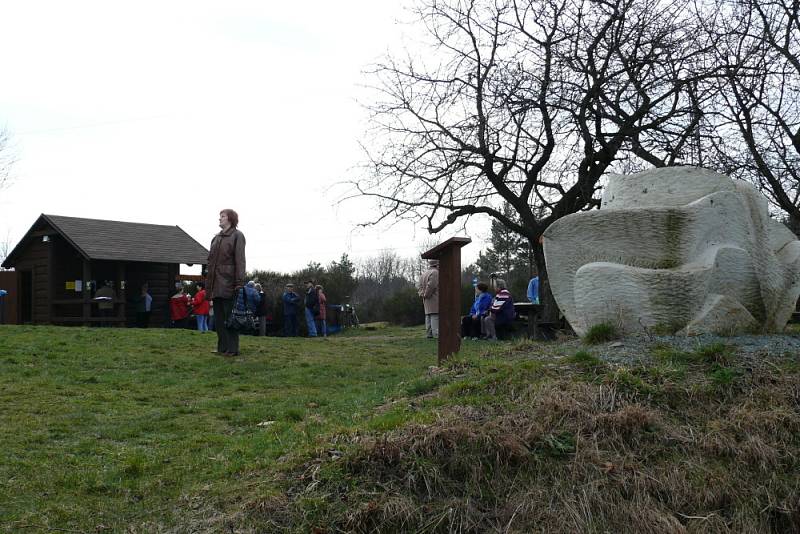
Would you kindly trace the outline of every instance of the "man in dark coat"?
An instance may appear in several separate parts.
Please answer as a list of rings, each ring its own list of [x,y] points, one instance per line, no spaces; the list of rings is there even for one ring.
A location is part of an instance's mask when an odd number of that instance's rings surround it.
[[[284,335],[287,337],[294,337],[298,335],[297,305],[301,299],[294,289],[294,284],[288,283],[282,296],[284,324]]]
[[[209,253],[206,290],[208,297],[212,298],[218,341],[216,353],[224,355],[234,356],[239,354],[239,332],[226,327],[234,305],[235,292],[244,287],[246,267],[245,250],[246,241],[242,232],[238,230],[238,215],[234,210],[226,209],[220,212],[219,221],[220,232],[213,238]]]
[[[305,315],[309,337],[317,337],[315,317],[319,312],[319,303],[315,284],[313,280],[306,281],[305,310]]]

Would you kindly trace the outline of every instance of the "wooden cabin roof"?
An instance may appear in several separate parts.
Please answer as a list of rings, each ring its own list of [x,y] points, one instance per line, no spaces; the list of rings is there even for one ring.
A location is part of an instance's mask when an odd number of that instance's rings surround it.
[[[11,252],[3,263],[4,268],[13,266],[16,257],[30,240],[36,238],[42,232],[36,230],[48,225],[75,247],[82,256],[89,260],[133,261],[140,262],[187,264],[207,264],[208,250],[178,226],[160,225],[62,216],[42,214],[23,238]]]

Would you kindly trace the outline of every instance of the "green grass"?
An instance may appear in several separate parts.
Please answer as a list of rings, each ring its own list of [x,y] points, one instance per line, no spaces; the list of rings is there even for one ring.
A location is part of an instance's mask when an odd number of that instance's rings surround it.
[[[602,363],[600,359],[586,351],[581,350],[576,352],[575,354],[567,358],[567,362],[568,361],[575,364],[580,367],[585,368],[594,368],[600,366]]]
[[[189,331],[42,327],[0,327],[0,446],[0,530],[33,532],[53,528],[93,531],[100,527],[123,531],[126,525],[146,522],[174,526],[189,495],[213,502],[247,492],[252,474],[273,470],[285,455],[316,447],[321,437],[362,426],[374,409],[404,387],[413,395],[433,391],[443,379],[425,377],[428,366],[436,364],[436,346],[419,330],[378,326],[324,339],[242,338],[242,356],[228,359],[211,354],[216,336]],[[369,428],[388,430],[414,418],[401,410],[374,420]]]
[[[616,326],[608,323],[600,323],[589,328],[583,338],[584,342],[591,345],[598,344],[618,339],[620,336],[619,332]]]
[[[734,346],[715,343],[684,352],[663,344],[649,348],[653,358],[637,358],[624,363],[605,357],[601,347],[576,352],[575,344],[531,343],[470,344],[436,370],[435,343],[422,338],[421,330],[378,326],[327,339],[244,338],[242,357],[226,359],[209,354],[214,338],[186,331],[0,327],[0,448],[0,531],[17,532],[458,532],[800,532],[796,474],[800,468],[800,416],[797,412],[798,354],[741,357]]]
[[[477,355],[459,355],[445,365],[445,377],[409,383],[390,411],[377,415],[360,432],[330,436],[340,454],[316,453],[297,457],[284,468],[280,489],[245,502],[245,513],[232,523],[242,531],[265,529],[305,532],[794,532],[800,528],[796,473],[800,466],[800,416],[796,411],[798,370],[796,353],[757,361],[740,357],[733,346],[714,344],[686,352],[664,345],[652,347],[653,360],[637,359],[625,365],[603,360],[585,351],[565,356],[557,345],[538,344],[526,351],[512,344]]]

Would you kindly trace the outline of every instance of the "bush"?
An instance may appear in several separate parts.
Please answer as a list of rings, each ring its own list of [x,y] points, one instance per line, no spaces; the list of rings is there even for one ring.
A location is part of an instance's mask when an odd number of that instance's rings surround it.
[[[396,325],[409,326],[424,324],[425,318],[423,304],[417,292],[417,289],[413,287],[407,287],[396,292],[389,296],[384,302],[384,311],[383,315],[386,321]]]
[[[597,344],[618,339],[619,335],[617,328],[613,325],[608,323],[601,323],[593,326],[589,329],[584,337],[584,341],[588,344]]]

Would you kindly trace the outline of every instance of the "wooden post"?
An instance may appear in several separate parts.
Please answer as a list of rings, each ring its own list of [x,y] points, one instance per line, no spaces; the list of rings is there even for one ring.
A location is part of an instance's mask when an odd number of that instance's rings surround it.
[[[91,296],[91,292],[88,286],[91,279],[91,261],[84,259],[83,264],[83,279],[82,284],[83,306],[83,314],[84,326],[90,326],[91,309],[92,305]]]
[[[47,236],[48,240],[45,244],[47,247],[47,265],[48,281],[47,285],[48,289],[47,302],[47,324],[53,324],[53,317],[55,317],[53,299],[54,301],[56,293],[55,260],[55,256],[54,249],[55,245],[53,236]]]
[[[116,314],[117,318],[121,321],[116,325],[126,326],[126,309],[127,305],[126,298],[126,286],[124,289],[122,284],[128,285],[125,279],[126,275],[126,267],[124,262],[120,261],[117,265],[117,282],[115,302]]]
[[[460,337],[459,333],[461,309],[460,301],[461,287],[461,254],[460,249],[470,243],[472,239],[461,237],[453,237],[422,254],[422,258],[427,260],[434,259],[439,260],[439,326],[438,349],[438,364],[442,363],[452,354],[456,353],[460,348]]]

